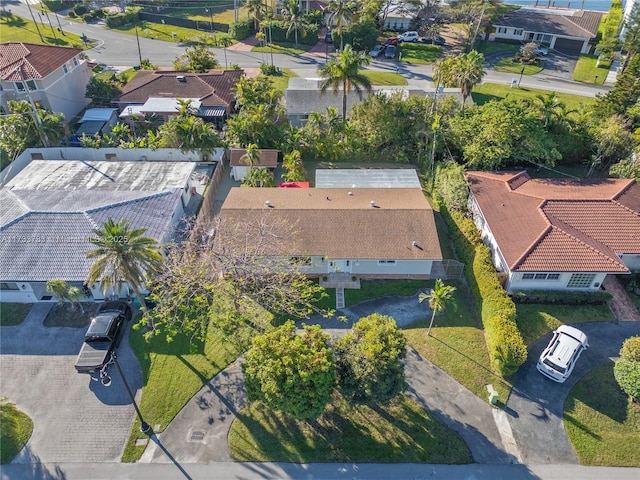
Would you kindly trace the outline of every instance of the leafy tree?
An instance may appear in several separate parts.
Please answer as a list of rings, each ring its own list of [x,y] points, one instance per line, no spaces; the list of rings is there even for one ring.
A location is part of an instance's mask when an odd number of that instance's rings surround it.
[[[371,92],[371,84],[368,78],[360,72],[361,67],[369,65],[371,59],[364,53],[354,51],[350,45],[346,45],[338,57],[331,60],[320,68],[319,72],[323,80],[321,84],[321,93],[325,94],[328,89],[332,89],[334,94],[338,93],[341,86],[343,98],[342,105],[342,110],[343,118],[346,119],[347,105],[347,95],[353,88],[360,97],[363,90]]]
[[[633,136],[629,130],[630,121],[619,115],[613,115],[595,126],[594,132],[595,144],[595,153],[592,157],[587,175],[588,177],[592,175],[596,168],[608,167],[610,165],[626,158],[630,155],[636,142]]]
[[[336,367],[338,382],[344,396],[354,403],[380,404],[387,402],[405,390],[406,386],[403,360],[406,355],[406,340],[403,334],[397,327],[395,320],[391,317],[378,314],[374,314],[364,317],[354,324],[352,332],[336,341],[334,347],[336,358]]]
[[[593,109],[594,115],[600,119],[608,117],[617,114],[624,115],[630,107],[634,106],[640,98],[640,53],[635,53],[628,62],[624,72],[618,75],[613,88],[603,96],[599,96]]]
[[[340,39],[346,44],[350,44],[356,50],[361,51],[359,50],[367,51],[377,44],[379,35],[378,25],[374,19],[362,18],[351,25],[349,29],[341,34]]]
[[[344,50],[343,35],[343,30],[347,29],[351,26],[354,16],[354,12],[357,7],[354,2],[342,0],[332,0],[329,4],[327,8],[329,12],[329,16],[326,24],[330,26],[335,25],[335,30],[340,38],[340,50]]]
[[[482,31],[491,25],[491,21],[496,13],[496,7],[499,2],[496,0],[455,0],[450,2],[447,11],[448,15],[455,23],[459,23],[465,34],[465,42],[473,49],[473,43],[476,32]]]
[[[449,56],[436,62],[434,69],[434,76],[439,79],[439,82],[446,87],[453,87],[460,88],[463,96],[462,109],[467,99],[471,94],[472,89],[480,82],[485,73],[484,68],[484,55],[474,50],[468,53],[463,53],[453,56]]]
[[[121,93],[122,85],[121,83],[113,73],[110,78],[104,78],[104,76],[92,76],[89,81],[86,88],[85,97],[90,98],[95,106],[110,106],[113,99]]]
[[[304,158],[309,158],[335,161],[347,158],[350,151],[351,145],[349,132],[350,126],[338,113],[336,109],[332,107],[328,107],[326,113],[315,112],[311,113],[306,123],[299,131],[299,147]]]
[[[242,180],[242,187],[275,187],[274,177],[273,173],[269,169],[262,167],[251,167],[248,173]]]
[[[324,289],[310,279],[295,265],[289,261],[291,245],[296,243],[294,225],[275,218],[267,212],[247,218],[224,216],[208,221],[196,221],[181,235],[184,240],[178,245],[171,246],[168,250],[165,268],[154,279],[154,298],[157,304],[151,313],[156,319],[162,319],[162,329],[170,339],[179,332],[188,333],[199,339],[205,339],[210,323],[220,329],[227,340],[235,342],[241,349],[246,348],[251,337],[269,330],[271,318],[265,316],[264,311],[295,318],[305,318],[315,313],[327,313],[316,306],[316,300],[325,296]]]
[[[565,116],[569,113],[566,109],[566,105],[561,101],[555,92],[551,92],[546,95],[540,94],[536,95],[533,106],[544,126],[548,131],[554,124],[560,123]]]
[[[28,134],[31,127],[30,116],[25,113],[0,116],[0,148],[6,155],[8,162],[12,162],[27,146],[28,142]]]
[[[246,353],[242,368],[249,401],[261,401],[271,408],[287,413],[300,420],[317,418],[323,413],[335,384],[335,372],[331,350],[329,346],[329,336],[323,333],[319,326],[304,326],[304,333],[297,335],[295,324],[288,320],[284,325],[253,339],[251,349]]]
[[[128,221],[124,219],[117,222],[110,217],[101,227],[93,230],[93,236],[89,241],[97,248],[87,253],[87,258],[95,260],[90,269],[86,283],[91,286],[98,280],[105,295],[113,288],[119,293],[125,283],[134,291],[143,311],[147,311],[146,303],[140,292],[140,288],[144,285],[148,275],[152,275],[162,269],[163,259],[159,252],[159,247],[155,239],[144,235],[146,228],[130,228]]]
[[[265,105],[271,110],[276,109],[280,104],[283,93],[275,88],[273,80],[270,77],[260,73],[258,76],[252,78],[242,77],[236,85],[236,104],[239,109],[247,107],[256,107],[261,105]]]
[[[249,21],[253,18],[254,30],[258,30],[258,27],[264,17],[268,14],[267,5],[264,0],[247,0],[246,4],[248,16]]]
[[[437,193],[449,210],[466,211],[469,191],[468,185],[464,177],[464,167],[453,161],[447,161],[437,169],[436,188]]]
[[[615,362],[614,369],[614,376],[621,389],[636,401],[640,401],[640,337],[631,337],[624,342],[620,353],[620,358]]]
[[[640,4],[635,3],[627,20],[625,23],[625,27],[623,48],[627,53],[627,59],[633,58],[640,50]]]
[[[292,32],[295,34],[295,45],[298,46],[298,34],[305,38],[306,34],[306,30],[303,20],[303,14],[297,0],[289,0],[287,4],[286,8],[283,12],[286,22],[287,28],[286,35],[287,39]]]
[[[640,177],[640,164],[639,160],[638,153],[636,150],[633,155],[628,158],[621,161],[611,166],[609,170],[609,175],[614,176],[620,178],[634,178],[639,181]]]
[[[215,148],[221,146],[222,142],[218,133],[213,125],[205,122],[202,118],[196,117],[190,100],[186,100],[178,99],[179,107],[178,115],[173,116],[165,123],[159,127],[157,136],[158,146],[164,148],[178,148],[183,152],[198,151],[202,154],[209,154],[213,152]]]
[[[447,285],[440,279],[436,279],[434,287],[428,294],[422,292],[419,296],[419,302],[421,303],[427,299],[429,307],[433,311],[427,333],[428,337],[429,336],[436,315],[440,312],[444,311],[448,302],[451,298],[456,289],[455,287]]]
[[[297,182],[304,181],[306,173],[304,167],[301,154],[299,150],[293,150],[284,156],[283,163],[283,167],[287,170],[283,177],[288,182]]]
[[[173,63],[175,70],[199,73],[203,73],[215,68],[219,67],[219,63],[215,57],[215,55],[206,45],[196,45],[193,47],[189,48],[175,61]]]

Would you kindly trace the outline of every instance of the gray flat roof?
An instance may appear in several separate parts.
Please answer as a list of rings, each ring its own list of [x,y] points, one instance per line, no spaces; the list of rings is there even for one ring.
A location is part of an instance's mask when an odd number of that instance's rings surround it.
[[[419,179],[416,170],[404,168],[403,169],[316,169],[315,188],[421,188]]]

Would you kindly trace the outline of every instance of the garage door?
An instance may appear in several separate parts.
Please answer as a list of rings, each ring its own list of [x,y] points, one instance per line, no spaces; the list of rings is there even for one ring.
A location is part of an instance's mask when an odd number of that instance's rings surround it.
[[[554,49],[564,53],[580,53],[584,42],[579,40],[574,40],[559,38],[557,38],[554,47]]]

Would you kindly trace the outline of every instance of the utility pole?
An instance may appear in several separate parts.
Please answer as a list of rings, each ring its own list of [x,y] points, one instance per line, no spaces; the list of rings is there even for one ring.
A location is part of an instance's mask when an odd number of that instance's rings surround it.
[[[274,64],[273,53],[272,35],[271,24],[271,20],[270,20],[268,25],[269,27],[269,41],[270,47],[271,63],[272,68]]]
[[[470,46],[469,51],[473,50],[474,43],[479,31],[483,18],[488,0],[484,0],[483,6],[479,20],[475,30],[475,32],[470,42]]]
[[[137,22],[136,20],[135,27],[135,31],[137,46],[139,57],[140,66],[142,66],[142,57],[141,53],[140,42],[138,32]]]
[[[238,0],[234,0],[234,23],[238,23]]]
[[[42,42],[45,43],[44,39],[37,24],[37,22],[34,16],[30,3],[27,1],[26,3],[30,12],[32,19],[34,23],[39,36]]]

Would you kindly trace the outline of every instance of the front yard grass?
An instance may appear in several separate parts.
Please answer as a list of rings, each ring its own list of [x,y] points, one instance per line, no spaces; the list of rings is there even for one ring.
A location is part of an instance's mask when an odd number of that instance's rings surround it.
[[[418,64],[430,64],[434,62],[443,55],[441,47],[433,45],[425,45],[409,43],[402,43],[398,51],[402,54],[402,62]]]
[[[360,72],[367,77],[370,81],[372,85],[394,86],[395,85],[407,85],[407,79],[401,75],[393,72],[378,71],[372,70],[364,70]]]
[[[482,54],[486,57],[495,53],[510,52],[517,52],[521,46],[519,44],[511,43],[506,43],[495,41],[490,41],[476,40],[475,45],[474,43],[475,50]]]
[[[573,73],[573,80],[579,82],[603,85],[608,73],[608,68],[596,67],[598,57],[593,55],[580,55]]]
[[[85,47],[79,36],[67,31],[64,36],[56,30],[55,39],[49,26],[45,27],[38,25],[42,36],[41,38],[35,25],[32,21],[12,14],[7,12],[0,16],[0,29],[2,42],[18,42],[49,45],[53,46],[74,47],[84,49]],[[87,45],[90,48],[94,45]]]
[[[494,67],[494,70],[506,73],[511,73],[515,75],[533,75],[539,73],[544,69],[544,65],[543,61],[539,61],[535,64],[524,64],[514,61],[515,57],[508,57],[500,60],[497,63]]]
[[[524,87],[513,88],[509,85],[496,84],[492,83],[484,83],[473,88],[472,97],[475,103],[481,105],[493,99],[501,100],[506,98],[517,99],[524,99],[533,100],[537,95],[541,95],[545,96],[553,92],[546,90]],[[559,92],[555,92],[559,100],[565,104],[568,109],[579,109],[581,105],[587,106],[594,103],[596,99],[577,95]]]
[[[29,416],[23,412],[17,409],[15,405],[0,399],[0,464],[9,464],[26,444],[31,436],[33,429],[33,422]]]
[[[140,407],[143,417],[152,427],[156,433],[162,432],[182,408],[207,382],[236,359],[239,354],[230,342],[223,341],[222,336],[215,328],[211,327],[205,343],[194,341],[187,335],[175,336],[171,342],[167,342],[164,335],[153,336],[149,341],[144,340],[142,329],[132,329],[129,340],[142,368],[143,384]],[[129,439],[122,457],[122,462],[133,462],[140,458],[145,447],[135,445],[137,439],[147,438],[146,434],[141,433],[139,421],[136,417]]]
[[[289,69],[282,69],[282,75],[276,75],[268,77],[273,81],[274,88],[279,91],[284,92],[288,86],[289,79],[298,76],[296,73]]]
[[[271,47],[270,45],[260,46],[255,46],[250,50],[253,52],[261,52],[270,54],[271,52],[276,54],[300,55],[310,50],[314,46],[300,43],[296,45],[292,42],[289,42],[280,44],[274,43]]]
[[[615,318],[607,304],[597,305],[556,305],[524,304],[516,304],[517,314],[517,325],[522,335],[526,345],[529,345],[549,332],[555,329],[562,324],[574,325],[575,324],[593,322],[608,322],[615,321]]]
[[[411,347],[424,357],[443,370],[483,400],[488,401],[487,385],[491,384],[498,393],[500,402],[505,403],[512,386],[509,382],[492,371],[483,331],[478,325],[475,312],[470,308],[470,300],[466,292],[466,286],[452,280],[446,283],[457,288],[453,295],[453,301],[448,303],[443,313],[436,316],[430,337],[426,335],[430,319],[430,313],[426,304],[416,303],[416,308],[423,308],[425,312],[425,320],[410,326],[403,330]]]
[[[19,325],[23,322],[34,304],[14,303],[0,303],[0,326],[14,326]]]
[[[298,421],[287,415],[275,412],[256,402],[245,407],[234,421],[229,434],[229,450],[235,461],[272,461],[302,463],[319,462],[359,462],[464,464],[472,462],[468,448],[458,434],[443,424],[407,395],[401,395],[383,407],[351,406],[339,394],[335,393],[324,414],[316,421]]]
[[[565,403],[564,412],[564,423],[567,434],[582,465],[603,466],[640,467],[640,451],[638,447],[640,436],[640,404],[632,402],[628,396],[621,391],[613,375],[614,362],[608,362],[584,376],[571,391]]]

